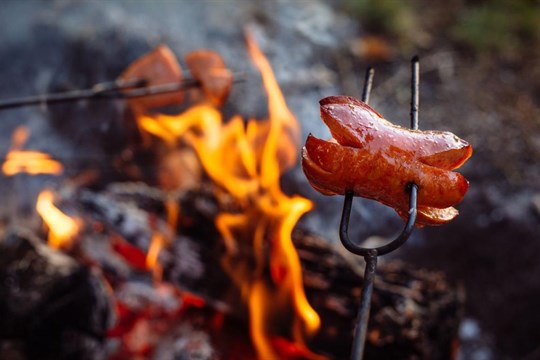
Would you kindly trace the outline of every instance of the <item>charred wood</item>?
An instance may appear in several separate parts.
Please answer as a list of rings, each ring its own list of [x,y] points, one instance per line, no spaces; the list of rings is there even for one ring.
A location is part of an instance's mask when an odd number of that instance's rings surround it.
[[[377,271],[367,338],[365,359],[431,359],[448,360],[453,359],[457,350],[457,333],[463,308],[463,294],[459,287],[451,286],[442,273],[414,268],[402,261],[382,261]],[[313,349],[326,353],[334,354],[337,359],[348,359],[362,285],[361,267],[350,262],[325,240],[303,231],[296,231],[293,238],[302,263],[305,287],[308,298],[321,317],[323,326],[311,343]]]
[[[18,353],[22,358],[59,359],[71,358],[86,359],[99,359],[103,354],[103,343],[106,331],[111,325],[114,317],[110,297],[100,277],[91,270],[81,266],[68,256],[53,250],[34,236],[20,232],[14,232],[6,236],[0,243],[0,319],[0,337],[2,344],[0,351],[1,359]]]

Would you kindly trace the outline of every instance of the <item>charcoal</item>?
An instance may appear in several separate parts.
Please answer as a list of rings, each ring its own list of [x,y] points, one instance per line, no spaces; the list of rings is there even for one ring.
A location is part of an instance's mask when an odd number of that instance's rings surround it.
[[[181,307],[181,300],[173,291],[158,291],[158,288],[146,282],[140,281],[130,281],[132,282],[127,282],[116,292],[117,300],[128,306],[131,311],[142,311],[148,307],[155,307],[163,310],[163,311],[172,313],[177,309]]]
[[[114,184],[103,191],[95,191],[84,189],[62,191],[60,195],[61,202],[79,208],[80,217],[103,223],[105,230],[103,234],[91,233],[85,234],[80,245],[86,255],[101,266],[111,282],[124,281],[130,277],[130,266],[112,249],[109,234],[113,233],[119,235],[140,250],[142,254],[146,253],[155,229],[169,235],[171,231],[162,218],[163,204],[166,200],[166,194],[159,189],[140,183],[127,183],[122,186]],[[204,297],[216,306],[222,308],[220,302],[232,287],[231,282],[221,267],[220,258],[223,248],[218,240],[218,233],[213,224],[213,219],[219,210],[211,192],[203,186],[202,190],[176,194],[183,210],[180,219],[180,227],[186,236],[173,236],[171,243],[162,249],[160,255],[160,262],[164,270],[164,280],[172,282],[182,289]]]
[[[113,286],[117,283],[121,283],[130,277],[132,270],[128,263],[117,253],[113,249],[110,236],[106,234],[94,233],[84,235],[78,245],[80,250],[84,255],[86,259],[98,264],[102,272],[112,286]]]
[[[44,242],[32,235],[19,231],[8,234],[0,244],[0,308],[0,340],[16,340],[22,345],[18,347],[29,358],[52,359],[98,359],[105,333],[114,320],[111,301],[100,277],[91,270],[78,264],[70,257],[48,247]]]
[[[86,213],[97,220],[103,222],[109,230],[110,229],[119,234],[129,242],[139,248],[144,250],[148,249],[149,243],[152,236],[152,230],[149,225],[149,214],[143,210],[138,208],[134,203],[127,201],[119,201],[110,197],[105,193],[97,193],[83,188],[77,195],[78,199]]]
[[[230,304],[230,307],[226,307],[224,303],[231,302],[230,297],[239,300],[231,280],[227,275],[221,265],[220,257],[222,253],[219,246],[219,242],[214,239],[214,246],[206,246],[211,242],[208,238],[199,242],[189,237],[178,237],[164,253],[162,257],[162,263],[164,271],[164,279],[169,282],[175,284],[180,288],[186,290],[203,297],[212,307],[224,310],[225,308],[234,309],[238,309],[238,304]]]
[[[138,208],[158,213],[162,213],[165,211],[164,206],[165,201],[168,200],[168,193],[156,187],[151,186],[142,182],[123,182],[121,183],[112,183],[108,185],[106,191],[110,197],[119,201],[124,200],[136,203]],[[178,197],[178,194],[174,194],[173,198]]]

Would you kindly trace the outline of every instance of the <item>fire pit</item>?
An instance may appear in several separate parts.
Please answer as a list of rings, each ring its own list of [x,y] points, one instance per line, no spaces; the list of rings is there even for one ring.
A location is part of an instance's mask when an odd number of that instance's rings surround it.
[[[0,328],[0,358],[211,359],[347,359],[362,280],[357,264],[308,228],[295,227],[299,218],[313,207],[306,197],[282,189],[283,174],[296,166],[301,128],[288,106],[269,63],[252,36],[247,36],[247,49],[265,89],[248,79],[259,76],[248,71],[246,91],[233,93],[225,104],[216,104],[205,90],[200,77],[189,90],[182,92],[189,100],[162,111],[145,111],[137,101],[98,101],[79,108],[81,103],[51,105],[38,120],[50,125],[60,142],[76,143],[68,159],[31,141],[41,125],[16,127],[3,166],[5,178],[17,192],[31,184],[26,200],[19,192],[12,196],[3,238],[0,242],[0,315],[4,320]],[[443,274],[414,269],[401,262],[381,263],[381,276],[376,283],[366,358],[418,358],[449,359],[454,356],[463,294],[445,280]],[[110,66],[118,72],[105,79],[98,76],[86,86],[116,78],[123,70]],[[83,131],[76,128],[98,114],[100,118]],[[252,99],[254,91],[265,94],[268,105]],[[255,108],[249,121],[239,114],[246,108]],[[104,145],[96,154],[95,143]]]

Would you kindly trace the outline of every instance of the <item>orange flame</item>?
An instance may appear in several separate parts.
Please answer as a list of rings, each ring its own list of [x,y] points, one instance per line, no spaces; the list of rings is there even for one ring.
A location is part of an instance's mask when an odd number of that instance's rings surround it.
[[[303,288],[300,260],[292,243],[291,233],[298,219],[313,206],[310,201],[298,196],[289,197],[281,191],[279,180],[282,173],[294,165],[298,156],[299,125],[287,106],[269,63],[249,36],[247,42],[249,52],[260,72],[268,95],[269,118],[263,121],[251,119],[246,123],[237,115],[225,124],[220,112],[209,103],[201,103],[176,116],[161,114],[138,114],[137,120],[140,128],[162,139],[172,147],[178,144],[189,144],[194,148],[210,178],[226,193],[233,197],[239,210],[219,214],[216,219],[216,226],[223,236],[227,250],[222,264],[239,289],[249,308],[252,341],[261,359],[280,359],[271,339],[286,320],[290,322],[291,335],[298,344],[303,344],[304,336],[313,334],[320,327],[320,318],[307,301]],[[319,355],[312,354],[311,359],[321,359]]]
[[[36,151],[25,151],[20,149],[26,141],[28,137],[28,131],[26,127],[21,126],[15,130],[12,138],[13,142],[12,148],[8,153],[5,161],[2,166],[2,170],[5,175],[10,176],[23,172],[34,175],[39,174],[50,174],[59,175],[63,170],[62,164],[57,161],[52,159],[48,154]]]
[[[150,245],[147,253],[146,260],[146,267],[154,272],[154,279],[159,282],[161,279],[162,269],[158,261],[159,254],[164,245],[165,241],[163,236],[160,232],[155,232],[152,237]]]
[[[52,191],[48,190],[43,190],[38,197],[36,205],[36,209],[49,229],[48,240],[49,247],[50,246],[57,249],[62,248],[67,248],[71,247],[74,237],[79,233],[80,227],[79,221],[70,217],[65,214],[54,205],[54,195]]]
[[[163,273],[163,269],[159,261],[159,255],[164,246],[171,241],[171,237],[164,234],[158,230],[154,230],[148,251],[146,257],[146,269],[152,270],[155,282],[161,282]],[[173,200],[166,200],[165,205],[167,216],[167,223],[170,229],[174,230],[177,225],[179,217],[179,211],[180,211],[178,202]]]

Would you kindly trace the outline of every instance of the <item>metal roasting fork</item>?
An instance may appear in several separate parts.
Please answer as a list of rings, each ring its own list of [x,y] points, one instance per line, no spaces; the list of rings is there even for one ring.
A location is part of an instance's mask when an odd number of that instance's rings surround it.
[[[372,297],[375,274],[378,257],[389,253],[395,250],[404,244],[412,233],[417,214],[417,196],[418,188],[416,184],[410,182],[404,190],[409,192],[409,202],[408,219],[402,231],[394,240],[387,244],[376,248],[363,248],[358,244],[351,241],[348,235],[348,231],[353,198],[353,192],[349,191],[345,193],[342,215],[340,225],[340,238],[342,243],[347,250],[357,255],[363,256],[366,264],[364,274],[364,278],[354,337],[353,345],[351,353],[351,360],[362,360],[364,356],[365,344]],[[418,56],[414,56],[411,61],[411,71],[412,75],[411,84],[411,96],[410,125],[413,130],[418,130],[419,88],[419,60]],[[374,75],[374,68],[369,68],[366,73],[365,81],[362,96],[362,102],[368,103]]]

